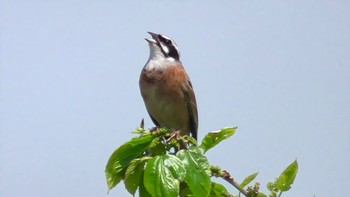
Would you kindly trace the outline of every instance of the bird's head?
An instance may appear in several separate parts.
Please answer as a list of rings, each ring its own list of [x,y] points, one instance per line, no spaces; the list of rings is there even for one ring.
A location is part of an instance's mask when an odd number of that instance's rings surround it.
[[[159,57],[171,60],[172,61],[180,61],[180,55],[179,51],[175,42],[168,37],[164,35],[148,32],[151,35],[152,39],[145,38],[145,40],[149,43],[150,49],[150,58],[155,58]]]

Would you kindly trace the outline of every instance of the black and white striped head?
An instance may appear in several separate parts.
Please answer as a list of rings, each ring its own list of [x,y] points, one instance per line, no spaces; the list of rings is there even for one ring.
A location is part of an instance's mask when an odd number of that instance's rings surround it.
[[[179,51],[175,42],[168,37],[164,35],[148,32],[152,37],[152,39],[145,38],[148,43],[149,43],[151,52],[150,54],[151,58],[158,57],[160,56],[161,57],[171,60],[180,61],[180,55]]]

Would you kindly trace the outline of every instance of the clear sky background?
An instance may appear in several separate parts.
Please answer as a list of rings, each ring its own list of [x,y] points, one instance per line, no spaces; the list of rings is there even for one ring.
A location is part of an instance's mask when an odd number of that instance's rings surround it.
[[[237,134],[208,153],[209,161],[231,172],[235,179],[240,182],[249,174],[259,171],[257,179],[262,185],[262,191],[267,191],[265,185],[279,175],[285,167],[298,158],[299,171],[292,189],[283,196],[289,197],[302,196],[308,197],[343,196],[350,186],[350,5],[350,1],[207,1],[81,1],[1,1],[0,8],[1,118],[0,148],[0,196],[20,197],[25,196],[45,197],[78,196],[107,196],[107,189],[104,173],[105,164],[113,151],[123,143],[133,137],[131,133],[144,117],[147,127],[153,126],[145,109],[138,87],[139,73],[149,57],[149,48],[144,38],[150,36],[145,32],[150,31],[164,34],[174,39],[180,49],[182,61],[190,76],[196,93],[199,111],[199,140],[208,132],[228,126],[238,126]],[[130,196],[121,184],[110,192],[109,196]],[[232,193],[238,192],[226,184]]]

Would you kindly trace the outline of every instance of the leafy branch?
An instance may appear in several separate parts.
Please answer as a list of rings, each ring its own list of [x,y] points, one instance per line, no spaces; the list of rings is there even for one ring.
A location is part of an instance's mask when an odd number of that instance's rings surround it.
[[[219,167],[210,165],[205,155],[206,152],[214,147],[224,140],[234,135],[237,127],[231,127],[215,132],[211,132],[205,136],[200,145],[192,138],[188,136],[179,136],[175,138],[171,137],[167,129],[162,128],[151,131],[140,128],[134,132],[140,136],[132,139],[116,149],[109,159],[105,171],[109,191],[123,180],[126,188],[131,195],[135,196],[136,192],[142,197],[162,197],[192,196],[196,197],[219,196],[233,197],[238,195],[230,194],[223,185],[212,181],[210,177],[220,177],[229,183],[238,190],[239,195],[250,197],[263,197],[268,195],[260,192],[260,184],[256,183],[252,186],[248,186],[256,177],[258,173],[253,174],[244,179],[242,183],[238,184],[228,171],[220,169]],[[282,173],[274,182],[270,182],[267,187],[270,192],[269,197],[276,197],[289,190],[295,179],[298,169],[298,163],[294,160]],[[188,148],[179,150],[184,143],[188,144]]]

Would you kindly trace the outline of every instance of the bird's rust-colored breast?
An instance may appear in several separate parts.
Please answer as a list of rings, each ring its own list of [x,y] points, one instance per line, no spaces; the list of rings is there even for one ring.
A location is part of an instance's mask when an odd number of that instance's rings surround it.
[[[182,88],[184,84],[188,83],[189,79],[189,78],[184,69],[182,65],[178,65],[174,66],[171,66],[164,70],[154,70],[146,71],[144,70],[141,75],[140,82],[141,89],[156,88],[158,93],[163,95],[165,96],[167,95],[177,97],[183,97],[183,93]]]

